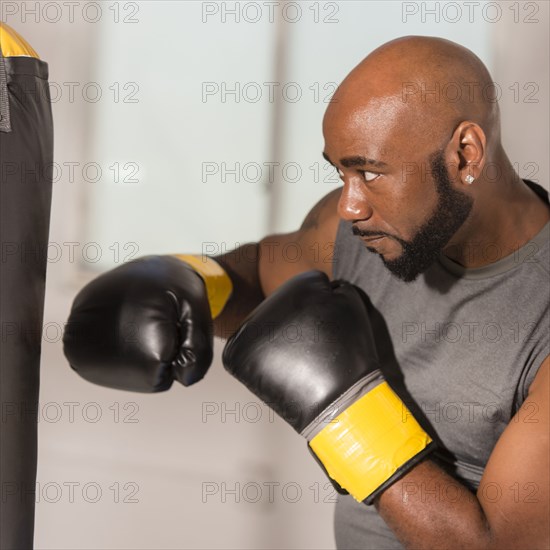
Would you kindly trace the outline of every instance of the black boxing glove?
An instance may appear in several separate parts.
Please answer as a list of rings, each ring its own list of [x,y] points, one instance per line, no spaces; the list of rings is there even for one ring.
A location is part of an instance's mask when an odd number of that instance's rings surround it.
[[[83,288],[75,298],[63,338],[65,356],[74,370],[88,381],[108,387],[146,393],[163,391],[170,388],[174,379],[187,386],[201,380],[211,364],[213,353],[213,332],[212,319],[220,313],[231,293],[232,287],[230,278],[216,261],[206,256],[174,255],[144,257],[127,263],[100,276]]]
[[[284,284],[253,311],[226,344],[223,354],[224,367],[282,417],[299,433],[307,439],[309,447],[331,480],[359,501],[371,504],[376,496],[395,481],[433,449],[434,444],[384,379],[380,371],[370,322],[363,299],[353,285],[345,282],[330,282],[324,273],[313,271],[297,276]]]

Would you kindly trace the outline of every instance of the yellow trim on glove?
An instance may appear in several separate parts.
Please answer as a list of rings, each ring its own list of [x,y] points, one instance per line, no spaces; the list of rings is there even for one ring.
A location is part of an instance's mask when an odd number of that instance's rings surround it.
[[[175,254],[174,256],[188,264],[201,276],[205,283],[208,299],[210,306],[212,318],[214,319],[220,314],[231,295],[233,288],[232,282],[229,276],[221,266],[213,259],[207,256],[197,255],[193,255]]]
[[[420,426],[397,395],[393,391],[386,382],[383,382],[354,403],[339,415],[310,441],[310,446],[325,467],[330,477],[336,481],[356,499],[361,502],[383,484],[402,466],[428,446],[431,439]]]
[[[30,46],[26,40],[22,37],[13,29],[5,23],[0,22],[0,49],[4,57],[33,57],[39,59],[39,56],[35,50]]]

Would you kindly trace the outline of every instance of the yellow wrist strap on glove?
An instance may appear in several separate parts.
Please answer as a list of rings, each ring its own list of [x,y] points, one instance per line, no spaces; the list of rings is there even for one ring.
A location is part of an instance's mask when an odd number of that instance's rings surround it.
[[[329,476],[354,497],[358,501],[370,504],[381,489],[396,481],[403,466],[419,460],[424,455],[432,441],[403,403],[386,382],[382,381],[338,415],[310,440],[309,445],[326,470]]]
[[[9,26],[4,23],[0,22],[0,50],[4,57],[31,57],[39,59],[39,57],[35,50],[14,30]]]
[[[213,320],[221,313],[231,295],[233,288],[232,282],[229,276],[217,261],[207,256],[200,255],[174,254],[175,257],[186,263],[196,271],[202,278],[205,284],[212,317]]]

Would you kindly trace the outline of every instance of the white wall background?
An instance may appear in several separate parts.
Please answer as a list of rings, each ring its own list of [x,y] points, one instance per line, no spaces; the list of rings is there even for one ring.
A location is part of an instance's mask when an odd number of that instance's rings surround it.
[[[273,23],[265,2],[237,2],[240,22],[230,12],[235,2],[161,1],[74,3],[72,14],[66,2],[4,2],[0,6],[0,18],[24,35],[50,65],[56,140],[57,180],[54,187],[42,370],[36,548],[333,548],[331,491],[301,439],[223,371],[219,359],[221,343],[217,342],[217,357],[206,379],[194,388],[175,387],[161,396],[134,395],[91,386],[71,372],[62,355],[60,336],[73,296],[87,279],[135,254],[200,251],[207,242],[219,247],[256,240],[270,231],[294,230],[317,199],[337,185],[322,161],[321,121],[329,91],[371,50],[387,40],[406,34],[438,35],[472,48],[486,63],[502,90],[503,136],[511,158],[523,176],[532,175],[548,188],[548,2],[473,2],[469,9],[460,2],[363,1],[275,3]],[[241,95],[202,95],[204,82],[214,88],[241,86]],[[228,170],[249,163],[239,182],[231,172],[221,176],[223,162]],[[265,163],[279,163],[272,185]],[[204,179],[205,162],[221,171]],[[273,103],[266,82],[278,82]],[[257,182],[253,162],[264,169]],[[276,52],[282,53],[284,63],[276,64]],[[298,89],[302,98],[292,103]]]

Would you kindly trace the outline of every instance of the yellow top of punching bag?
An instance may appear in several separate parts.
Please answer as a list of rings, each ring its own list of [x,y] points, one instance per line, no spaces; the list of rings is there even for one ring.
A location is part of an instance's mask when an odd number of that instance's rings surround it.
[[[21,57],[21,56],[39,58],[39,57],[35,50],[14,30],[9,26],[2,22],[0,22],[0,49],[4,57]]]

